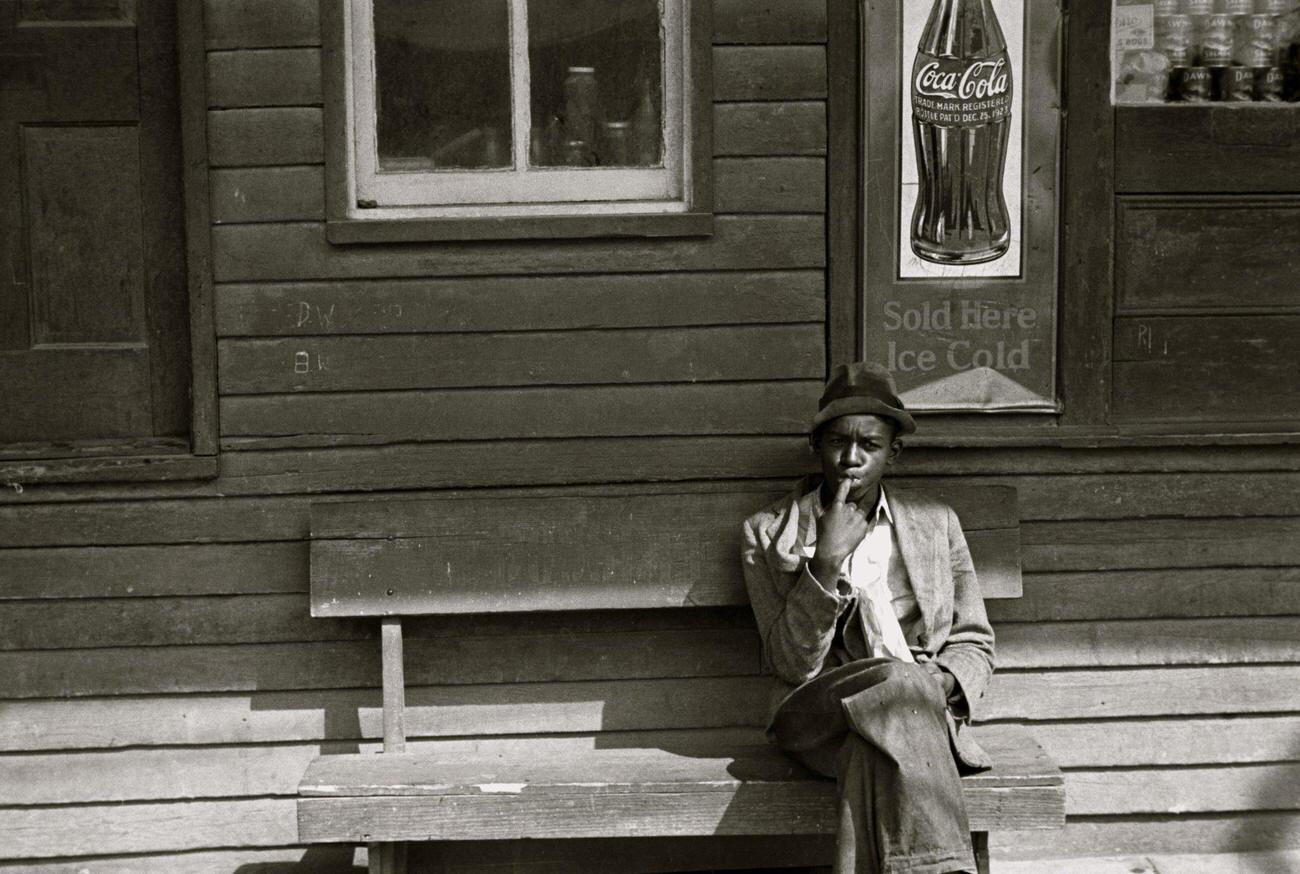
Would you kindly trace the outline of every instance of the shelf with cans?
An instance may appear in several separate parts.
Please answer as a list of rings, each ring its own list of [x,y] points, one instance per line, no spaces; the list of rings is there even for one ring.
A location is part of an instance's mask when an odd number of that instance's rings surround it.
[[[561,105],[549,107],[535,117],[530,139],[530,164],[541,167],[654,167],[660,165],[663,139],[661,90],[655,77],[643,74],[637,76],[630,93],[602,94],[599,71],[593,66],[569,66],[564,77]]]
[[[1113,59],[1116,103],[1198,104],[1210,102],[1237,104],[1294,104],[1300,100],[1300,0],[1156,0],[1152,4],[1117,0]]]

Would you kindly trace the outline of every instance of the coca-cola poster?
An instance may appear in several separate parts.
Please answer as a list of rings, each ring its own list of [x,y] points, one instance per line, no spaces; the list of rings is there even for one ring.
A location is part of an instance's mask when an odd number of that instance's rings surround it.
[[[1023,108],[1021,83],[1024,75],[1024,0],[981,0],[966,3],[938,1],[934,3],[903,2],[904,73],[909,80],[902,92],[900,211],[899,275],[904,278],[985,276],[1016,277],[1021,274]],[[931,15],[937,5],[941,15]]]
[[[1053,414],[1059,411],[1056,393],[1058,186],[1060,159],[1060,0],[863,0],[862,56],[865,137],[863,219],[864,353],[892,370],[904,401],[916,412],[955,413]]]

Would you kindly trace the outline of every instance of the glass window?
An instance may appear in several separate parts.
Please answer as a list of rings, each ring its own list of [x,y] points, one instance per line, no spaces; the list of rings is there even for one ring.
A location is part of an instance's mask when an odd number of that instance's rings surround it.
[[[367,209],[398,208],[426,215],[465,215],[685,211],[689,179],[689,118],[684,99],[688,78],[684,0],[423,0],[350,0],[353,132],[352,145],[356,206]]]
[[[1290,0],[1115,0],[1112,18],[1112,93],[1115,104],[1294,103],[1300,98],[1300,3]]]

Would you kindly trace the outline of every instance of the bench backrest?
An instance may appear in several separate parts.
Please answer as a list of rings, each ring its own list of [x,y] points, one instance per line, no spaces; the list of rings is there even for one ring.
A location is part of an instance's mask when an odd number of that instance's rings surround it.
[[[708,490],[625,490],[543,496],[474,496],[316,504],[312,506],[311,611],[317,617],[386,616],[742,605],[748,603],[739,563],[741,521],[786,494],[785,487],[748,487]],[[1015,489],[999,485],[924,490],[952,505],[963,523],[985,599],[1021,596],[1018,514]]]
[[[543,496],[441,496],[434,498],[313,504],[311,525],[311,613],[319,617],[381,616],[384,750],[395,753],[405,748],[405,692],[401,617],[410,615],[492,613],[743,605],[748,603],[739,558],[742,519],[785,495],[786,487],[748,486],[723,489],[626,488]],[[1021,590],[1017,501],[1014,488],[993,486],[925,490],[951,504],[962,520],[984,597],[1019,597]]]

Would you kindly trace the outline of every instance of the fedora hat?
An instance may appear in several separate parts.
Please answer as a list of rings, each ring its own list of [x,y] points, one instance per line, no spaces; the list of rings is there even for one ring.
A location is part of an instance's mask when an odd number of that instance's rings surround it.
[[[855,414],[872,414],[892,419],[897,422],[901,433],[910,434],[916,430],[915,422],[898,397],[892,374],[881,365],[871,362],[836,365],[827,381],[819,403],[819,409],[812,421],[811,430],[815,431],[822,424],[838,417]]]

